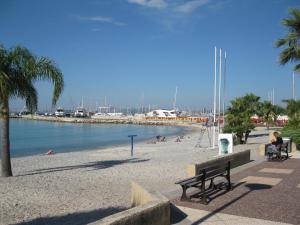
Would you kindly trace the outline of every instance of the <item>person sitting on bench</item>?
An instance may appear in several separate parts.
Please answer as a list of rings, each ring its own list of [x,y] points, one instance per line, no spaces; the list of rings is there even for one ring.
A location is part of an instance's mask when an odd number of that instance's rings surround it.
[[[279,149],[283,143],[283,139],[279,136],[279,133],[275,131],[273,134],[275,138],[276,139],[271,140],[271,144],[267,147],[267,152],[269,156],[270,159],[273,154],[277,154],[279,153]]]

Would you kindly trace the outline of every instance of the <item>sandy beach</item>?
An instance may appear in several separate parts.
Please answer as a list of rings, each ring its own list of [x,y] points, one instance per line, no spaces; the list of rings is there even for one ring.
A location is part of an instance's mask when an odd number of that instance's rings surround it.
[[[130,201],[131,181],[135,181],[150,190],[157,190],[163,193],[167,193],[181,188],[173,182],[186,177],[186,166],[191,163],[205,161],[217,155],[217,150],[206,150],[195,147],[199,136],[199,129],[185,135],[181,142],[175,142],[175,137],[168,137],[166,142],[151,144],[146,141],[135,145],[134,157],[130,156],[130,144],[106,149],[56,154],[51,156],[39,155],[16,158],[12,159],[14,177],[8,178],[0,178],[0,224],[82,224],[95,221],[108,215],[130,207]],[[259,144],[268,142],[267,131],[262,128],[256,131],[252,132],[247,145],[235,146],[234,151],[242,151],[246,149],[251,149],[251,157],[256,159]]]

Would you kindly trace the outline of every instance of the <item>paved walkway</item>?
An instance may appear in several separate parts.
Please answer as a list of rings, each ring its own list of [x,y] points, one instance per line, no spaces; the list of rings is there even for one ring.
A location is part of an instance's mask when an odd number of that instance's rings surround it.
[[[194,225],[198,224],[205,225],[290,225],[287,223],[283,223],[270,221],[266,220],[251,218],[239,216],[221,213],[218,213],[214,214],[211,212],[203,210],[195,209],[184,207],[179,206],[178,208],[187,215],[186,220],[190,222],[189,224],[193,224]]]
[[[300,224],[300,155],[298,152],[294,157],[288,160],[279,162],[278,161],[268,162],[266,161],[232,175],[232,181],[234,186],[233,190],[229,192],[223,191],[219,191],[210,195],[212,201],[207,205],[199,204],[195,198],[193,202],[181,202],[178,197],[172,201],[182,212],[186,214],[186,221],[190,221],[190,224],[261,224]]]

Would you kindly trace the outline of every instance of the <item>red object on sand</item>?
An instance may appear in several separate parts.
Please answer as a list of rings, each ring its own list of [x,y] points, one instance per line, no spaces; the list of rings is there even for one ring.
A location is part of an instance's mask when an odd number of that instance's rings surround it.
[[[54,153],[54,151],[50,149],[46,154],[49,155],[53,155]]]

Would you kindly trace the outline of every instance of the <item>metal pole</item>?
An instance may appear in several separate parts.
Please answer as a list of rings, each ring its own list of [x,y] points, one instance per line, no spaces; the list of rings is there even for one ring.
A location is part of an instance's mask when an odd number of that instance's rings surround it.
[[[292,84],[293,85],[292,88],[293,99],[296,100],[295,97],[295,74],[293,70]]]
[[[223,128],[225,125],[225,103],[226,87],[226,68],[227,64],[226,66],[227,54],[225,50],[224,61],[224,70],[223,85]]]
[[[215,46],[215,50],[214,65],[214,96],[213,113],[213,140],[212,144],[213,143],[212,147],[214,148],[215,146],[215,130],[216,114],[216,94],[217,82],[216,84],[217,80],[217,61],[216,63],[217,59],[217,49]]]
[[[220,122],[221,106],[221,92],[222,76],[222,50],[220,47],[219,64],[219,88],[218,93],[219,91],[218,96],[218,131],[220,134]]]
[[[129,135],[127,136],[131,138],[131,157],[133,157],[133,138],[137,136],[138,135]]]

